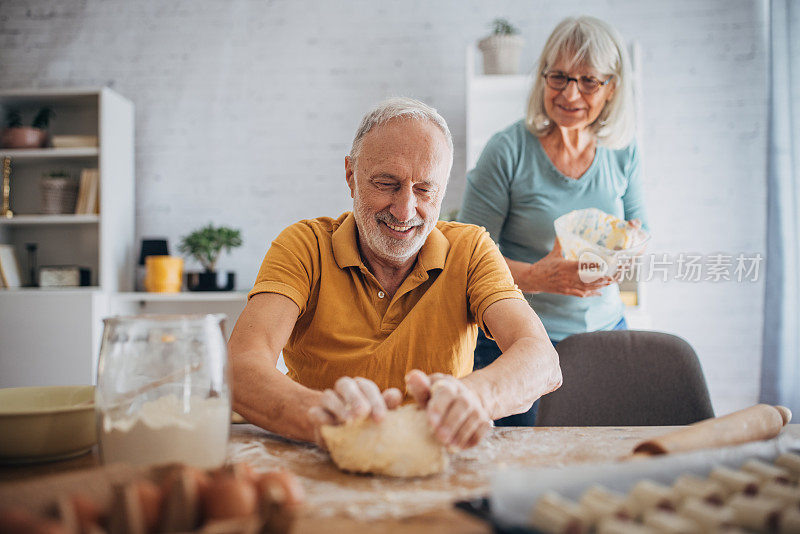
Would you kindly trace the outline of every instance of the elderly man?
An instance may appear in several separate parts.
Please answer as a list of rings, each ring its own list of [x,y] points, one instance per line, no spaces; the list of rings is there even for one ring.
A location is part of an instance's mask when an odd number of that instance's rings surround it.
[[[496,418],[526,411],[537,398],[561,386],[558,358],[539,319],[524,300],[495,244],[483,228],[461,223],[437,222],[453,160],[453,142],[445,121],[433,108],[412,99],[397,98],[384,101],[363,118],[345,162],[345,176],[353,201],[353,210],[333,219],[326,217],[302,221],[288,227],[272,243],[229,342],[235,409],[254,424],[287,437],[318,442],[318,427],[367,416],[380,420],[407,397],[424,406],[437,438],[444,444],[464,448],[476,445]],[[478,325],[497,342],[504,354],[488,367],[472,373],[473,357]],[[281,350],[290,374],[286,377],[275,368]]]

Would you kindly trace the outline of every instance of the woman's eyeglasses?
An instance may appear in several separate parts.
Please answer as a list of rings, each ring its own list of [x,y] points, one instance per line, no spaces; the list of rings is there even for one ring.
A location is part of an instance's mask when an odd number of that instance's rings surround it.
[[[570,82],[575,81],[579,92],[583,94],[592,94],[598,91],[601,86],[605,86],[613,79],[613,75],[604,81],[599,80],[591,76],[582,76],[578,78],[568,76],[564,73],[556,71],[548,73],[542,73],[548,86],[552,89],[558,91],[564,90]]]

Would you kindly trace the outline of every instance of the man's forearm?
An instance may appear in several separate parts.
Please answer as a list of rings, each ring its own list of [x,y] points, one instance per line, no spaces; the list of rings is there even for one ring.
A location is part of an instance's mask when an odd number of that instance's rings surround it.
[[[525,411],[541,396],[558,388],[562,380],[557,354],[549,340],[532,337],[525,337],[519,339],[489,366],[474,372],[462,379],[481,399],[485,408],[492,419],[496,419]]]
[[[262,353],[251,352],[237,354],[231,358],[232,375],[235,386],[233,393],[233,408],[248,421],[270,431],[290,438],[307,441],[314,441],[314,428],[307,416],[308,409],[317,404],[321,392],[309,389],[295,382],[272,366]]]

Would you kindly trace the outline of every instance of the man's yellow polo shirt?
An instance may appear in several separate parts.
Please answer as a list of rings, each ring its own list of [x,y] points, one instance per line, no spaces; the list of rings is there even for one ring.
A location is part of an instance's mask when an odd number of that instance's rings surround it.
[[[347,211],[337,219],[321,218],[301,221],[286,228],[273,242],[263,261],[255,284],[248,297],[264,292],[279,293],[297,303],[300,314],[283,353],[289,376],[304,386],[318,390],[329,388],[342,376],[361,376],[373,380],[382,390],[392,386],[405,391],[404,376],[415,367],[429,374],[439,372],[461,377],[471,373],[478,324],[489,334],[483,322],[483,312],[494,302],[508,298],[523,299],[499,250],[483,228],[455,222],[438,222],[421,248],[414,267],[390,300],[362,260],[357,243],[357,228],[353,215]]]

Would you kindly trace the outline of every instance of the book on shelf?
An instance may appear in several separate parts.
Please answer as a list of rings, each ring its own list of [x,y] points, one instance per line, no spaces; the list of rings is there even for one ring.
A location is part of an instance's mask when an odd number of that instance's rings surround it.
[[[95,214],[99,213],[99,169],[83,169],[81,173],[79,185],[78,198],[75,210],[75,214]]]

